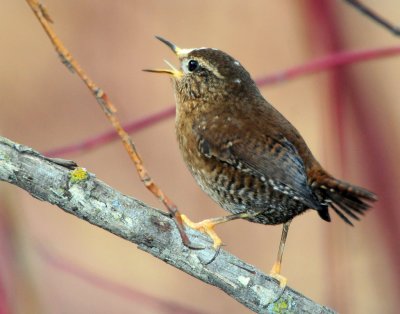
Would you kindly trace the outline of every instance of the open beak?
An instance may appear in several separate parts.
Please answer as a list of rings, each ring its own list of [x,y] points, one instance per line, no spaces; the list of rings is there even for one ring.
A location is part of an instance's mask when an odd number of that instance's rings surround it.
[[[169,69],[144,69],[143,71],[147,72],[168,74],[174,76],[175,78],[179,78],[183,75],[182,71],[181,71],[177,69],[171,64],[168,61],[164,60],[164,62],[171,68]],[[155,36],[156,38],[165,44],[179,57],[183,56],[185,53],[185,49],[182,49],[178,47],[174,44],[167,40],[161,37],[157,36]]]
[[[174,44],[167,40],[159,36],[155,36],[155,37],[169,47],[175,54],[179,56],[179,51],[183,50],[181,49]]]

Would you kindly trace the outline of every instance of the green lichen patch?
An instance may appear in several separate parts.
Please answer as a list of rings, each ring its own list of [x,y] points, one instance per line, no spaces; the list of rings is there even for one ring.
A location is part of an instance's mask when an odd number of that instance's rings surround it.
[[[293,313],[292,306],[292,302],[291,298],[287,299],[281,298],[280,299],[273,303],[268,307],[269,313],[280,314]]]
[[[12,158],[8,155],[2,152],[0,152],[0,161],[5,162],[9,162],[11,159]]]
[[[81,167],[77,167],[77,168],[70,172],[69,177],[70,175],[70,182],[72,183],[76,183],[84,181],[89,178],[89,174],[86,169]]]

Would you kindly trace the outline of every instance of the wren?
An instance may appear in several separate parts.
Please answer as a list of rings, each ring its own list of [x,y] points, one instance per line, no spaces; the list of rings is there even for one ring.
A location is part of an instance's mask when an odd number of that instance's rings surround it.
[[[336,179],[322,168],[295,127],[265,99],[245,68],[236,60],[229,55],[217,49],[210,48],[182,49],[160,37],[156,37],[175,52],[180,62],[180,69],[176,69],[167,62],[171,69],[158,69],[145,71],[168,74],[172,77],[176,101],[176,133],[182,155],[189,170],[201,188],[217,203],[232,214],[228,216],[208,219],[198,223],[191,222],[186,216],[182,215],[183,220],[186,225],[208,234],[214,240],[214,248],[218,249],[222,243],[214,230],[215,225],[235,219],[245,219],[251,222],[269,225],[284,224],[277,259],[270,273],[284,288],[287,279],[280,275],[283,252],[290,222],[296,216],[310,209],[316,211],[323,220],[330,222],[329,207],[348,224],[352,225],[350,218],[358,220],[377,198],[373,193],[364,189]]]

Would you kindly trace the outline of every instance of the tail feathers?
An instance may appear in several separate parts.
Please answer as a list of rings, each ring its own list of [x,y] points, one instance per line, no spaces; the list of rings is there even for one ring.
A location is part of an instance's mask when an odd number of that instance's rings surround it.
[[[350,225],[353,225],[350,219],[360,220],[360,216],[364,215],[365,211],[372,205],[370,204],[378,199],[375,194],[363,188],[355,186],[345,182],[330,177],[326,177],[321,180],[315,181],[312,185],[314,192],[321,201],[323,203],[332,208],[340,218]],[[325,220],[330,220],[323,218],[320,213],[321,218]],[[327,212],[323,214],[329,216]]]

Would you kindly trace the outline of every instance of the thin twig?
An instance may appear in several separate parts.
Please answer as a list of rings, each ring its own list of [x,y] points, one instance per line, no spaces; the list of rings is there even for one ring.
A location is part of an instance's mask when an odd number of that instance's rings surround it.
[[[58,37],[50,24],[52,21],[46,8],[36,0],[26,0],[28,4],[31,8],[50,39],[56,51],[67,68],[78,75],[95,97],[100,106],[122,141],[124,146],[135,166],[141,180],[149,191],[159,199],[165,206],[173,217],[181,236],[183,243],[188,246],[194,248],[191,243],[185,231],[180,212],[178,211],[177,207],[172,201],[156,184],[152,179],[144,166],[132,140],[128,134],[123,128],[119,120],[116,115],[116,111],[115,107],[103,90],[95,84],[83,70],[76,60],[72,56]]]
[[[49,150],[43,153],[45,156],[51,157],[62,156],[75,153],[84,152],[88,150],[95,149],[100,147],[119,138],[117,134],[114,129],[110,129],[110,130],[74,144],[60,147]],[[171,106],[157,112],[138,119],[124,125],[123,126],[125,131],[131,134],[139,131],[164,120],[173,117],[175,114],[175,106]]]
[[[5,138],[0,137],[0,181],[5,181],[20,187],[30,193],[33,197],[50,203],[77,217],[106,230],[122,238],[137,244],[139,248],[202,281],[217,287],[250,309],[258,313],[334,313],[333,310],[315,303],[297,292],[287,287],[277,302],[273,302],[281,292],[279,285],[276,281],[259,270],[225,251],[221,250],[217,259],[209,265],[205,265],[204,261],[208,261],[216,253],[210,244],[207,236],[195,230],[188,229],[188,234],[198,243],[210,249],[198,250],[192,250],[183,245],[177,229],[169,217],[133,198],[126,196],[110,187],[82,168],[71,170],[27,147],[13,142]]]
[[[393,24],[383,17],[379,15],[360,1],[356,0],[343,0],[354,7],[359,11],[374,21],[388,30],[393,34],[397,36],[400,36],[400,27]]]

